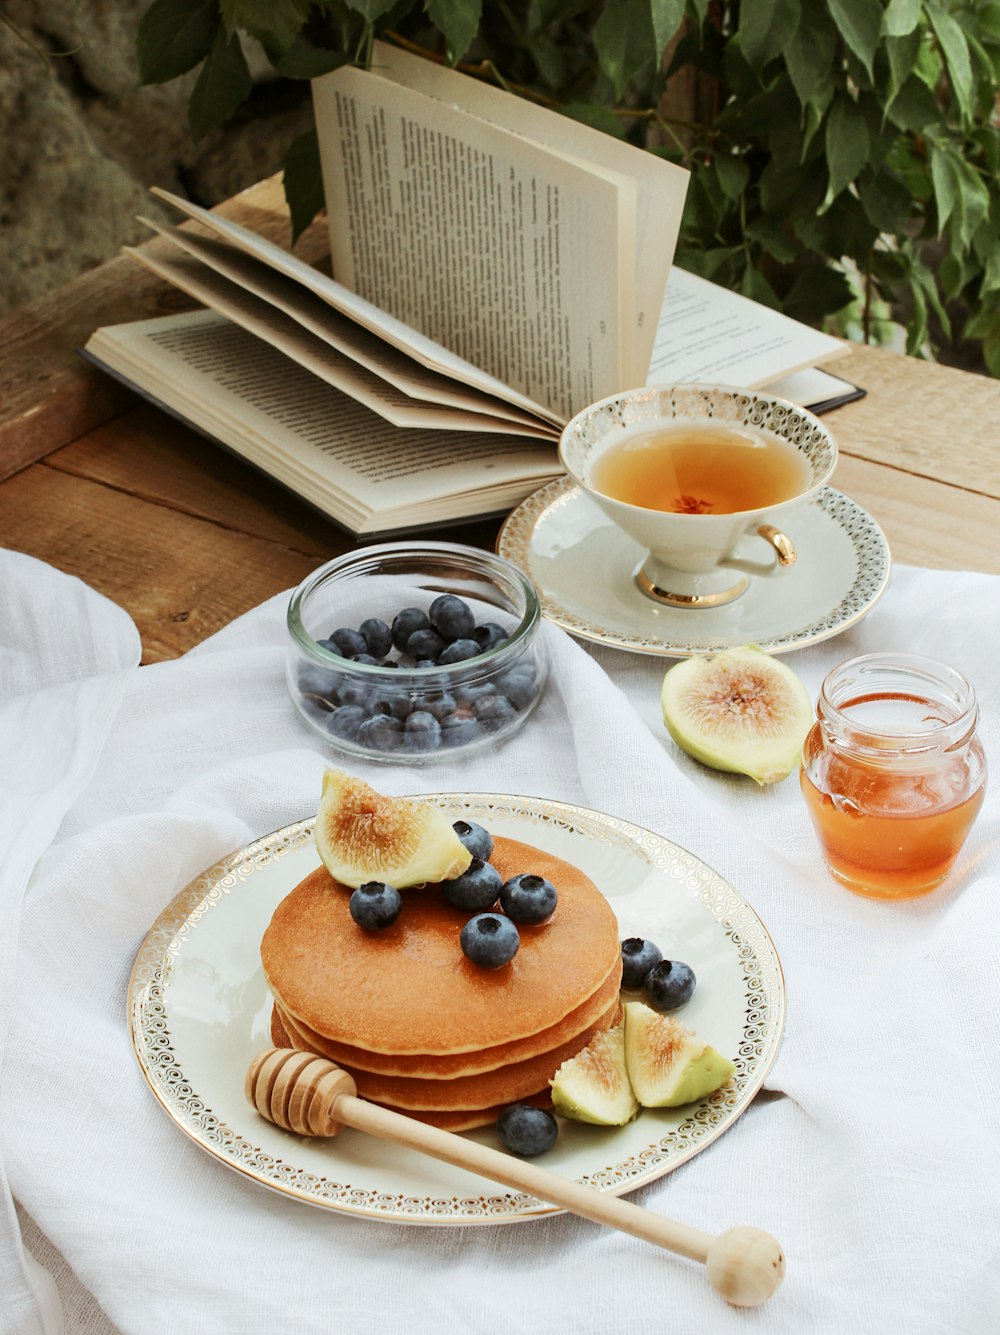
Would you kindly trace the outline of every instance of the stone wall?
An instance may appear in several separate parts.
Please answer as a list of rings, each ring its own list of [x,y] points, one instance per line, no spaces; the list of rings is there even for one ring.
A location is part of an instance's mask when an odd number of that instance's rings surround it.
[[[248,52],[255,78],[253,95],[233,122],[194,146],[186,123],[187,99],[196,74],[161,86],[139,87],[134,49],[136,29],[149,0],[8,0],[0,16],[0,313],[14,309],[117,253],[120,246],[149,236],[135,215],[165,217],[147,192],[154,183],[209,206],[279,169],[289,144],[312,123],[307,85],[271,78],[263,58]]]

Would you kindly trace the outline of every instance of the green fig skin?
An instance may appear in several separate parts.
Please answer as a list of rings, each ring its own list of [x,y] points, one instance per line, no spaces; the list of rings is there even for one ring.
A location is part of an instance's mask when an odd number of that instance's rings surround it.
[[[717,770],[745,775],[763,786],[783,780],[799,765],[803,743],[814,719],[811,701],[801,681],[787,665],[751,645],[723,651],[713,656],[686,659],[665,673],[660,695],[665,728],[678,746],[698,762]],[[766,690],[773,690],[783,713],[780,726],[761,730],[756,734],[748,723],[741,735],[726,735],[722,727],[714,731],[704,720],[691,713],[690,694],[713,683],[738,678],[742,672],[755,684],[766,683]]]
[[[604,1126],[622,1126],[636,1118],[640,1106],[630,1085],[625,1065],[624,1032],[620,1025],[601,1033],[580,1055],[563,1062],[550,1082],[554,1111],[571,1120]]]
[[[628,1077],[636,1096],[643,1108],[678,1107],[699,1100],[719,1088],[735,1071],[735,1064],[704,1042],[673,1017],[656,1012],[642,1002],[629,1002],[624,1006],[625,1058]]]

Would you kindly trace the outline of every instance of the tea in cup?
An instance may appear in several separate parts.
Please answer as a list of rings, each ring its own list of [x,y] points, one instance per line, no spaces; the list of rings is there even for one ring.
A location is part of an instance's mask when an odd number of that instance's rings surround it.
[[[796,560],[795,546],[777,524],[824,485],[836,465],[837,447],[833,437],[813,414],[765,393],[720,386],[690,385],[648,387],[616,394],[579,412],[562,432],[558,454],[568,474],[622,530],[649,553],[634,572],[639,589],[657,602],[688,608],[718,607],[742,595],[752,576],[770,577],[786,571]],[[760,560],[742,553],[749,537],[768,544]]]

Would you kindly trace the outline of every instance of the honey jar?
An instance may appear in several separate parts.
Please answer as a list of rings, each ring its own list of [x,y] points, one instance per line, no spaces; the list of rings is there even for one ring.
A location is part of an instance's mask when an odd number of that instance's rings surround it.
[[[800,781],[806,804],[830,870],[840,882],[856,893],[887,900],[923,895],[942,883],[951,869],[983,803],[986,779],[986,757],[976,733],[979,714],[974,688],[957,670],[917,655],[878,653],[855,658],[833,669],[823,682],[817,704],[817,718],[804,744]]]

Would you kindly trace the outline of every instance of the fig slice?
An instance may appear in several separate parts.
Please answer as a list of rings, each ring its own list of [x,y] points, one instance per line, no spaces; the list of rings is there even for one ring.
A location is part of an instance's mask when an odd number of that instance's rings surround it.
[[[315,840],[321,860],[334,879],[353,889],[371,881],[381,881],[398,889],[457,877],[470,865],[473,855],[464,847],[448,817],[430,802],[384,796],[358,778],[333,769],[325,771],[315,826]]]
[[[735,1071],[735,1064],[671,1016],[657,1012],[640,1002],[627,1002],[624,1007],[624,1051],[628,1078],[637,1099],[643,1107],[675,1107],[699,1100],[719,1088]]]
[[[692,757],[710,768],[747,775],[762,786],[782,780],[798,765],[804,741],[814,719],[811,701],[800,679],[788,666],[752,645],[729,649],[712,656],[688,658],[667,671],[662,682],[661,699],[664,724],[675,742]]]
[[[616,1025],[598,1035],[576,1056],[563,1062],[550,1082],[553,1106],[558,1113],[570,1119],[599,1125],[620,1126],[632,1120],[639,1112],[639,1105],[628,1079],[625,1063],[624,1032],[622,1026]]]

